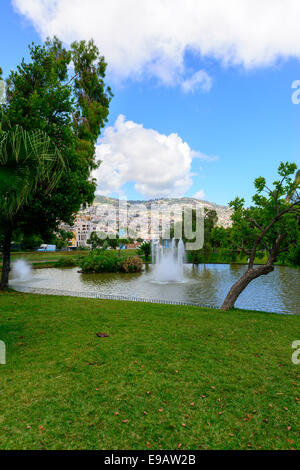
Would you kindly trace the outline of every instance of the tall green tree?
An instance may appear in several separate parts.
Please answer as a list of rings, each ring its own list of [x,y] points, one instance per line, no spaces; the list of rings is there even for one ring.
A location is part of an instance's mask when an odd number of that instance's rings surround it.
[[[208,259],[213,249],[213,243],[212,234],[213,230],[216,226],[218,219],[217,212],[211,209],[205,208],[204,211],[204,245],[202,249],[195,252],[191,252],[192,259],[197,252],[196,259]]]
[[[106,62],[92,40],[72,43],[70,49],[66,49],[59,39],[55,38],[42,45],[31,44],[30,49],[30,60],[27,64],[24,59],[16,70],[11,72],[6,81],[6,101],[2,108],[4,113],[13,126],[19,125],[26,131],[37,129],[46,132],[64,157],[66,167],[54,192],[46,193],[43,183],[39,183],[29,207],[13,218],[11,231],[17,230],[23,232],[25,236],[34,234],[49,238],[49,234],[56,230],[61,222],[72,224],[76,213],[82,207],[93,202],[95,189],[95,182],[91,177],[92,170],[96,169],[95,146],[101,130],[107,121],[112,94],[110,88],[105,84]],[[1,225],[0,230],[9,240],[5,226]]]
[[[251,281],[274,270],[274,264],[281,255],[290,251],[291,247],[297,247],[299,239],[300,197],[299,189],[300,183],[299,172],[296,174],[297,166],[293,163],[281,163],[278,169],[278,178],[270,188],[267,184],[265,178],[260,177],[255,180],[256,192],[252,198],[254,205],[246,209],[243,199],[237,198],[230,204],[234,211],[232,217],[233,222],[230,239],[232,244],[249,257],[247,270],[231,288],[224,301],[221,308],[227,310],[233,307],[238,297]],[[258,253],[268,253],[268,258],[264,265],[255,266],[254,261]]]
[[[211,253],[212,249],[212,232],[218,221],[217,213],[214,209],[204,208],[204,243],[203,247],[199,250],[192,250],[187,253],[189,261],[193,263],[193,264],[197,264],[207,259]],[[191,232],[195,233],[197,229],[197,223],[196,210],[190,207],[187,212],[190,216],[192,224]],[[196,238],[195,236],[192,240],[188,239],[183,235],[183,239],[184,243],[191,243],[195,242]],[[170,231],[170,237],[173,238],[175,231],[175,227],[172,227]],[[182,218],[182,227],[184,227],[185,214],[183,211]]]
[[[34,198],[38,187],[42,184],[46,195],[50,195],[57,185],[64,169],[64,163],[63,158],[58,150],[52,143],[49,137],[44,132],[37,129],[28,131],[19,126],[11,127],[6,123],[7,130],[3,129],[3,121],[0,125],[0,223],[4,234],[3,241],[3,262],[0,287],[3,290],[8,288],[8,282],[10,267],[10,259],[11,241],[12,233],[15,227],[15,220],[22,215],[22,213],[28,209]]]

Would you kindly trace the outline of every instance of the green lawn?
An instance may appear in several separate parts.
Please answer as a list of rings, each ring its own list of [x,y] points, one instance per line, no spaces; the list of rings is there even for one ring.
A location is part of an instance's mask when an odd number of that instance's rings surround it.
[[[300,367],[291,362],[292,342],[300,337],[300,317],[240,311],[236,310],[229,313],[193,307],[167,306],[153,304],[32,295],[13,293],[0,294],[0,339],[7,344],[7,365],[0,365],[0,449],[281,449],[300,448],[299,416],[300,404]],[[105,338],[96,337],[97,332],[110,334]]]
[[[12,252],[11,255],[12,262],[18,259],[24,259],[27,261],[38,262],[51,261],[55,261],[62,257],[70,257],[85,256],[90,252],[87,250],[76,250],[74,251],[68,251],[46,252]],[[1,262],[2,265],[2,259]]]
[[[203,256],[198,259],[199,264],[216,264],[214,263],[221,264],[240,264],[244,265],[248,264],[248,256],[240,255],[236,256],[234,260],[227,256],[221,253],[211,253],[207,256]],[[268,254],[264,254],[264,255],[260,257],[256,257],[253,264],[265,264],[268,259]],[[273,264],[280,266],[292,266],[287,263],[283,263],[278,261]],[[192,262],[192,257],[188,254],[188,262]]]
[[[17,259],[24,259],[28,261],[36,262],[40,262],[57,260],[63,257],[69,257],[73,258],[87,256],[90,250],[82,250],[78,249],[80,250],[68,251],[44,252],[12,252],[11,255],[12,262]],[[128,256],[137,254],[137,250],[122,250],[122,254],[127,254]],[[120,250],[109,250],[109,252],[117,252]],[[2,259],[0,254],[0,262],[2,265]]]

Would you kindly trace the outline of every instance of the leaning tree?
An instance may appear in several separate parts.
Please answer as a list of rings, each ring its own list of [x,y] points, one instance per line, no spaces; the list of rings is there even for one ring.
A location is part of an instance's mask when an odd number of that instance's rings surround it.
[[[222,311],[233,308],[238,297],[251,281],[274,270],[274,264],[281,254],[289,251],[292,246],[296,246],[299,240],[300,198],[299,188],[300,182],[300,174],[295,163],[281,163],[278,169],[278,180],[273,183],[272,187],[267,186],[265,178],[260,177],[255,180],[256,192],[252,199],[254,204],[251,208],[246,208],[243,199],[237,198],[229,204],[233,209],[232,219],[233,223],[230,235],[230,243],[240,252],[248,256],[248,265],[247,269],[240,279],[234,283],[227,295],[221,307]],[[254,264],[256,256],[267,254],[267,259],[265,263],[258,266]]]

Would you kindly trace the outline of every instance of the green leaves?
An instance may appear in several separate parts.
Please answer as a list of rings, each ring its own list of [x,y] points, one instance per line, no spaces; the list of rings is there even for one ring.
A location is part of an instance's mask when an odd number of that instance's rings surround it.
[[[265,178],[261,177],[258,178],[257,177],[254,183],[254,184],[256,188],[259,192],[263,191],[264,187],[265,189],[266,182]]]
[[[294,174],[297,168],[297,164],[293,163],[285,162],[287,163],[281,162],[278,168],[278,174],[282,177],[286,179],[289,176]]]
[[[104,80],[107,65],[103,56],[100,55],[98,49],[93,40],[87,41],[73,42],[71,45],[71,54],[75,72],[74,87],[74,92],[77,99],[76,108],[76,117],[75,122],[76,130],[80,139],[89,140],[95,144],[99,135],[100,131],[107,121],[109,106],[111,100],[112,94],[110,87],[105,87]]]
[[[243,209],[245,201],[243,198],[236,197],[234,200],[229,202],[229,206],[236,212]]]
[[[145,257],[145,259],[147,262],[150,258],[152,248],[151,247],[151,242],[149,241],[144,241],[139,247],[138,254],[139,254]]]
[[[299,236],[299,227],[297,218],[300,214],[300,199],[297,191],[300,181],[300,171],[295,174],[297,167],[295,163],[283,162],[279,165],[278,171],[279,179],[269,188],[264,177],[260,177],[255,180],[254,184],[257,191],[252,198],[254,206],[247,208],[244,207],[244,200],[237,197],[230,205],[234,211],[232,217],[233,225],[230,231],[230,238],[229,245],[232,244],[244,253],[250,256],[250,253],[266,253],[273,256],[276,241],[281,234],[285,235],[279,250],[272,262],[274,262],[278,256],[283,257],[282,253],[294,254],[298,256],[297,252],[293,247],[298,244]]]
[[[33,198],[38,185],[43,185],[45,193],[50,193],[58,183],[63,171],[66,167],[62,156],[47,134],[40,130],[25,131],[20,125],[13,128],[9,128],[6,132],[0,129],[0,206],[2,219],[11,219],[21,209]]]

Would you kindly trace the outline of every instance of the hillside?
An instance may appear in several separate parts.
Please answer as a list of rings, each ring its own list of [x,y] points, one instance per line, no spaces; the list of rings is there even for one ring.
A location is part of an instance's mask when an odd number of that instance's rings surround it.
[[[232,210],[227,206],[219,205],[215,203],[208,201],[195,199],[195,198],[184,197],[182,198],[164,198],[145,200],[128,200],[127,203],[128,207],[136,205],[140,208],[143,204],[148,210],[151,206],[151,204],[160,204],[170,206],[176,206],[180,205],[183,207],[194,207],[199,205],[206,208],[216,210],[218,217],[218,225],[222,226],[227,227],[231,225],[231,216]],[[97,195],[95,198],[94,205],[108,205],[118,206],[119,200],[115,198]]]

